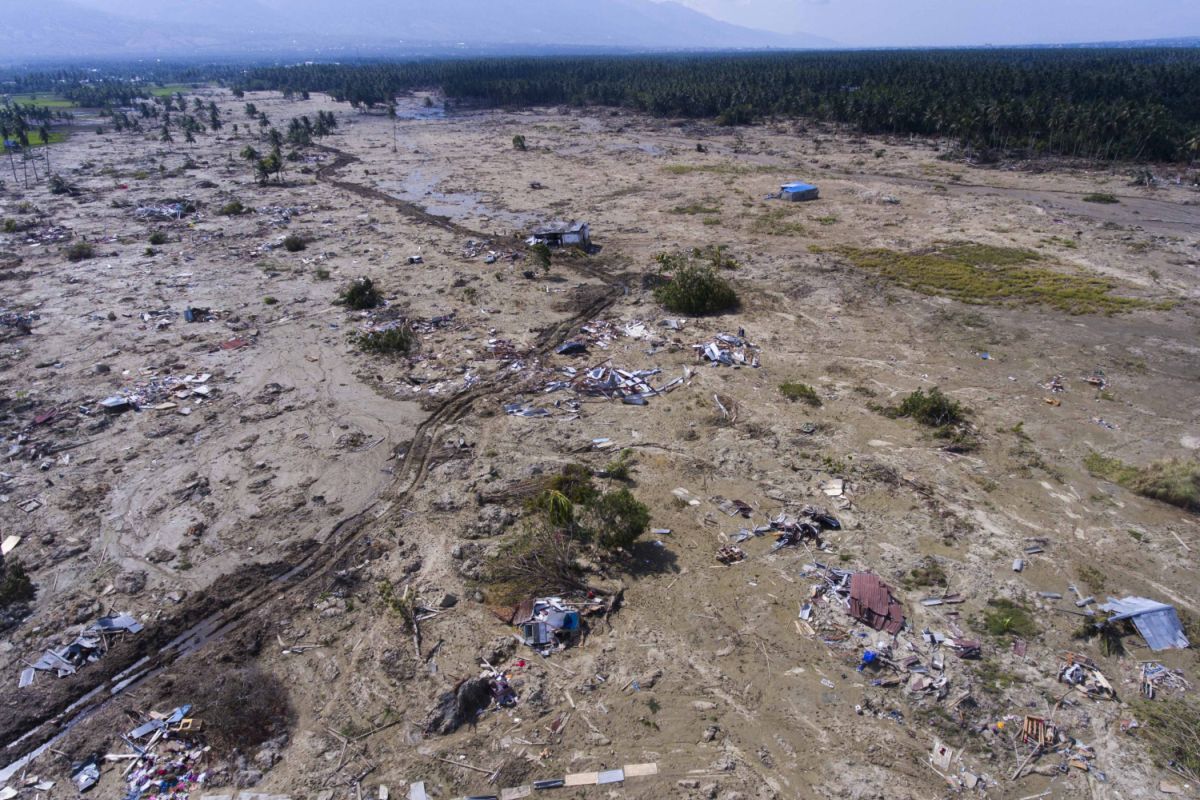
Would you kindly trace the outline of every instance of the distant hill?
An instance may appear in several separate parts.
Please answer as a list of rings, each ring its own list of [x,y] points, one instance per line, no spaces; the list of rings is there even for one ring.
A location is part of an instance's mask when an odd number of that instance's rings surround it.
[[[85,56],[142,56],[171,57],[241,54],[289,54],[323,50],[424,51],[431,47],[536,49],[557,46],[626,49],[746,49],[832,47],[836,43],[814,36],[774,34],[721,22],[673,2],[658,3],[647,0],[523,0],[506,4],[490,0],[273,0],[40,0],[24,3],[7,13],[0,29],[0,58],[7,60]]]

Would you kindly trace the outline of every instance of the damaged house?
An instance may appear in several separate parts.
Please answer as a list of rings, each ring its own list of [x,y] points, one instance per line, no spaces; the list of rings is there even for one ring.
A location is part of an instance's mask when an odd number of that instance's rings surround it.
[[[585,222],[571,222],[573,223],[554,224],[535,229],[528,241],[529,244],[544,244],[551,248],[570,247],[578,247],[584,249],[591,247],[590,226]]]

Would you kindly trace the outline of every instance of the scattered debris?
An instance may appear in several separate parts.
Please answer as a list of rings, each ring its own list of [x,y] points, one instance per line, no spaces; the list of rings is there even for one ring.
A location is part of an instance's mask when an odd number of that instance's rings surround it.
[[[119,614],[101,618],[87,628],[69,644],[57,649],[46,650],[41,657],[21,673],[19,686],[23,688],[33,683],[34,671],[54,671],[59,678],[75,674],[79,668],[99,660],[108,651],[108,637],[127,632],[137,635],[144,627],[128,614]]]
[[[697,351],[697,358],[709,361],[712,366],[741,366],[746,365],[756,368],[760,366],[759,357],[759,348],[750,343],[740,331],[738,335],[720,333],[710,340],[692,345],[693,349]]]

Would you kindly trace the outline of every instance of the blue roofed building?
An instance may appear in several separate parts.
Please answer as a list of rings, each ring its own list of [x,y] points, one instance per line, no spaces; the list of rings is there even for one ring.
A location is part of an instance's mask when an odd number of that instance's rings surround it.
[[[819,189],[815,186],[801,182],[796,182],[787,184],[781,186],[780,199],[794,202],[816,200],[819,196]]]

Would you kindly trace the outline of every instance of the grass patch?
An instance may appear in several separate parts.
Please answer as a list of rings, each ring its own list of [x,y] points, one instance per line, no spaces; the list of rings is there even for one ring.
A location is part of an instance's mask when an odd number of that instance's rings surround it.
[[[795,220],[795,209],[785,207],[768,209],[765,213],[753,219],[751,229],[753,233],[765,235],[784,236],[808,236],[808,231],[801,222]]]
[[[1190,699],[1170,699],[1152,701],[1140,700],[1133,703],[1134,714],[1140,726],[1137,730],[1155,764],[1161,767],[1171,765],[1188,776],[1191,781],[1200,781],[1200,703]]]
[[[155,231],[150,234],[148,241],[151,245],[160,246],[166,244],[168,241],[168,234],[163,231]]]
[[[58,109],[73,108],[77,105],[72,101],[59,95],[53,94],[46,94],[29,93],[25,94],[19,94],[9,95],[8,99],[15,103],[19,103],[23,105],[33,104],[40,107]]]
[[[1027,639],[1038,635],[1038,628],[1027,608],[1008,599],[994,599],[988,601],[983,617],[983,628],[991,637],[1002,638],[1018,637]]]
[[[221,207],[217,213],[223,216],[237,216],[247,213],[248,209],[243,204],[240,200],[235,199]]]
[[[1101,204],[1116,204],[1121,201],[1114,195],[1110,193],[1091,193],[1084,196],[1082,200],[1086,202]]]
[[[283,239],[283,246],[287,252],[293,253],[302,251],[306,249],[307,243],[304,237],[296,234],[290,234]]]
[[[905,589],[910,590],[925,587],[948,587],[948,577],[940,563],[931,557],[927,557],[904,577],[902,584]]]
[[[670,213],[680,215],[698,215],[719,214],[721,210],[719,205],[715,205],[713,201],[705,199],[707,201],[694,203],[684,206],[677,206],[671,209]]]
[[[1036,265],[1043,257],[1034,251],[966,243],[947,245],[931,250],[909,253],[880,249],[837,248],[837,252],[859,269],[877,274],[913,291],[928,295],[948,297],[963,303],[1001,305],[1042,305],[1073,314],[1123,312],[1155,306],[1150,301],[1113,294],[1118,284],[1105,278],[1069,274]]]
[[[812,386],[806,384],[795,382],[785,382],[779,386],[780,393],[787,399],[792,402],[803,402],[814,407],[820,407],[823,403]]]
[[[1170,460],[1156,462],[1144,467],[1138,467],[1125,463],[1119,459],[1092,452],[1084,459],[1084,465],[1092,475],[1117,484],[1140,495],[1165,502],[1190,511],[1200,512],[1200,461]]]
[[[1086,589],[1089,595],[1099,595],[1106,591],[1108,582],[1107,575],[1102,571],[1091,565],[1083,565],[1077,568],[1076,573],[1078,580]]]

